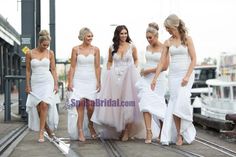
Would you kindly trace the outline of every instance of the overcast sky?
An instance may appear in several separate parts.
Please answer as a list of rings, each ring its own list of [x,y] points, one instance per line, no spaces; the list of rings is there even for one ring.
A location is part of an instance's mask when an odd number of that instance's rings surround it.
[[[72,47],[80,43],[77,37],[80,29],[85,26],[90,28],[94,34],[93,44],[100,48],[101,53],[105,58],[108,52],[108,48],[111,43],[111,41],[115,27],[110,24],[124,24],[129,28],[130,35],[140,54],[144,51],[147,44],[148,44],[145,37],[145,30],[149,22],[158,22],[160,29],[160,41],[165,42],[163,41],[169,37],[163,26],[163,21],[169,14],[174,13],[178,15],[185,23],[189,31],[189,35],[193,38],[198,59],[199,62],[205,57],[210,57],[217,58],[221,52],[225,52],[236,53],[236,42],[234,37],[236,36],[236,13],[235,8],[236,4],[236,0],[136,0],[138,1],[130,0],[56,0],[56,49],[57,57],[63,59],[68,59],[70,56]],[[0,0],[0,12],[16,29],[19,33],[21,32],[20,23],[21,9],[19,0]],[[42,29],[49,29],[48,4],[50,0],[41,0],[42,6]]]

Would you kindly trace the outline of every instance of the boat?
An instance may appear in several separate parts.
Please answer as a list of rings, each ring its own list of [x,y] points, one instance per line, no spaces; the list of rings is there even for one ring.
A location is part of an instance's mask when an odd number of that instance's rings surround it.
[[[216,129],[221,130],[227,130],[231,128],[233,124],[228,122],[226,118],[227,115],[232,114],[236,114],[236,54],[229,54],[225,53],[221,55],[219,65],[217,68],[219,75],[214,79],[208,79],[206,82],[208,90],[206,94],[201,94],[200,99],[198,96],[193,103],[193,107],[197,107],[196,106],[201,108],[200,115],[198,115],[194,114],[195,118],[194,118],[197,122]]]
[[[200,97],[202,93],[203,94],[207,94],[209,89],[206,83],[206,82],[208,79],[212,79],[216,78],[216,73],[217,65],[213,65],[214,64],[210,65],[199,65],[194,68],[195,74],[195,78],[191,91],[191,104],[197,98],[195,97]]]

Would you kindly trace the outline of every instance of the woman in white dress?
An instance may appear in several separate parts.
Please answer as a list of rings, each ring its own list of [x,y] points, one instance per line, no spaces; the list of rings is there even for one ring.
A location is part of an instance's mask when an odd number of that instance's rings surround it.
[[[28,124],[29,128],[35,131],[39,131],[39,137],[38,142],[44,142],[44,128],[51,139],[54,135],[53,130],[57,128],[59,117],[58,119],[58,114],[56,106],[55,95],[58,91],[57,76],[55,66],[55,62],[54,53],[52,50],[48,50],[49,45],[51,38],[47,30],[42,30],[39,34],[39,42],[38,47],[31,50],[27,52],[26,57],[26,91],[28,94],[26,105],[26,110],[28,113]]]
[[[76,97],[78,103],[79,102],[76,106],[78,115],[78,118],[72,123],[77,123],[79,138],[78,136],[79,141],[85,141],[85,138],[83,129],[84,111],[84,107],[88,108],[87,109],[87,114],[89,123],[88,124],[88,128],[90,131],[91,136],[94,140],[96,137],[96,132],[93,126],[93,122],[90,120],[94,110],[94,105],[96,97],[96,93],[100,88],[100,49],[95,46],[91,45],[92,40],[93,38],[93,34],[89,28],[84,27],[80,31],[79,35],[79,39],[83,43],[74,47],[73,46],[71,57],[71,66],[69,71],[68,84],[68,90],[75,92],[73,93]]]
[[[161,143],[167,145],[174,142],[177,145],[181,145],[185,142],[190,143],[195,139],[196,133],[195,127],[192,123],[193,119],[193,109],[190,102],[191,89],[194,81],[194,67],[196,63],[196,56],[193,42],[190,36],[187,35],[187,31],[184,22],[175,15],[173,14],[167,17],[164,23],[166,30],[170,33],[171,37],[164,43],[165,47],[161,57],[161,62],[158,66],[155,75],[151,84],[151,88],[154,89],[156,84],[157,79],[163,67],[164,60],[170,55],[170,62],[168,78],[169,84],[170,97],[166,114],[163,125],[161,136]]]
[[[137,82],[136,86],[139,90],[139,94],[140,100],[139,104],[141,112],[143,112],[143,115],[146,128],[146,138],[145,143],[151,143],[153,134],[151,129],[152,127],[155,131],[159,131],[158,136],[158,140],[159,142],[162,126],[162,122],[164,118],[166,110],[166,106],[165,99],[164,97],[167,89],[167,82],[165,70],[167,69],[168,65],[169,58],[167,57],[165,62],[163,66],[163,72],[161,72],[158,78],[158,84],[153,92],[150,87],[150,84],[155,74],[156,70],[156,66],[159,64],[164,45],[158,40],[158,32],[159,28],[157,24],[155,23],[150,23],[146,31],[146,37],[149,43],[148,47],[147,45],[145,56],[146,62],[144,66],[145,67],[141,69],[141,76],[144,76]],[[152,114],[155,121],[156,120],[159,126],[158,130],[155,130],[154,126],[157,124],[155,124],[151,125],[152,121]]]
[[[100,91],[98,102],[96,102],[96,106],[94,114],[92,118],[93,121],[98,124],[103,125],[103,129],[109,132],[104,133],[103,131],[104,138],[118,138],[117,135],[121,133],[121,141],[127,141],[129,137],[134,136],[143,128],[141,116],[139,109],[138,102],[137,92],[135,86],[135,84],[139,77],[140,77],[137,69],[138,63],[137,49],[131,42],[127,27],[123,25],[120,25],[116,27],[113,38],[113,45],[109,49],[108,61],[107,66],[107,72],[105,73],[102,81],[101,92]],[[104,126],[111,127],[106,130]],[[113,128],[113,132],[108,135]]]

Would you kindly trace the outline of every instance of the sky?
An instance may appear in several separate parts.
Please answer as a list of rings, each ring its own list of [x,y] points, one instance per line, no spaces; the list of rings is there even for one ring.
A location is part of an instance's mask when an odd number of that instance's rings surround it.
[[[115,27],[114,25],[124,24],[128,27],[130,36],[133,42],[136,46],[140,55],[143,54],[148,43],[145,36],[145,32],[149,22],[154,22],[158,23],[160,28],[159,33],[159,41],[164,42],[169,36],[169,35],[164,28],[163,23],[166,17],[170,14],[175,13],[184,21],[193,40],[196,52],[198,62],[200,62],[207,57],[218,58],[221,52],[236,53],[236,44],[235,40],[236,32],[236,13],[235,8],[236,4],[236,0],[140,0],[136,1],[132,0],[56,0],[56,57],[62,59],[68,59],[71,54],[72,47],[81,43],[78,39],[79,30],[83,27],[89,27],[92,31],[94,35],[93,43],[92,44],[98,47],[102,56],[107,57],[108,53],[108,49],[111,43]],[[7,19],[10,24],[21,34],[21,4],[20,0],[0,0],[0,14]],[[41,28],[44,29],[49,29],[49,0],[41,0],[41,21],[42,19]]]

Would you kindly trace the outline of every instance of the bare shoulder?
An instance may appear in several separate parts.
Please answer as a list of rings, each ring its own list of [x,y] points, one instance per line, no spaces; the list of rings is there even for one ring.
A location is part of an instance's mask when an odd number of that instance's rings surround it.
[[[53,58],[54,58],[54,51],[53,50],[49,50],[50,59]]]
[[[130,47],[131,45],[132,50],[136,50],[136,47],[134,43],[130,43]]]
[[[72,48],[72,51],[78,51],[79,49],[79,45],[75,46]]]
[[[96,46],[94,46],[94,48],[95,52],[99,52],[100,51],[98,47]]]
[[[26,53],[26,57],[29,58],[31,58],[31,50],[28,50]]]
[[[165,47],[170,47],[170,42],[171,38],[170,38],[166,40],[165,41],[163,45]]]
[[[189,41],[192,42],[192,37],[190,36],[186,36],[187,42]]]
[[[191,44],[189,45],[193,44],[193,42],[191,36],[186,36],[187,44],[187,45]]]

